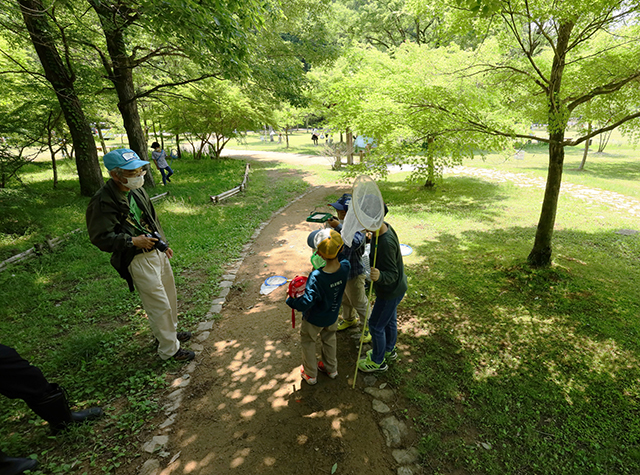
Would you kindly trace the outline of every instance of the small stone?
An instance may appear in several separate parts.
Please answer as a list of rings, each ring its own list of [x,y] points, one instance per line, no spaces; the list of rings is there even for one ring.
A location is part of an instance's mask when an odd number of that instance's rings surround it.
[[[377,399],[379,399],[385,402],[392,402],[395,398],[395,394],[394,390],[390,389],[381,389],[370,387],[368,387],[363,390],[367,393]]]
[[[486,442],[481,442],[480,445],[487,450],[491,450],[492,446],[490,443]]]
[[[226,299],[224,298],[216,298],[218,299],[214,299],[212,302],[213,305],[221,305],[225,303]]]
[[[176,461],[180,456],[181,452],[182,451],[178,451],[171,459],[170,458],[169,465]]]
[[[212,305],[209,311],[209,314],[212,315],[216,314],[220,314],[222,310],[222,305],[220,304],[216,304]],[[229,289],[224,289],[227,290]]]
[[[402,449],[396,449],[392,451],[392,454],[397,463],[405,465],[413,464],[417,462],[419,457],[419,451],[415,446],[406,450]]]
[[[163,407],[167,416],[178,410],[181,406],[181,399],[179,399],[172,403]]]
[[[375,399],[374,399],[372,403],[372,406],[375,411],[379,413],[384,414],[389,413],[391,410],[386,404],[379,400]]]
[[[161,429],[165,429],[175,422],[176,420],[177,414],[173,414],[166,418],[168,419],[158,426]]]
[[[195,361],[191,361],[187,366],[185,370],[187,373],[191,373],[194,372],[197,366],[197,362]],[[203,345],[196,344],[192,344],[192,347],[196,345],[201,347]]]
[[[171,387],[174,388],[183,388],[189,385],[190,381],[188,378],[180,377],[182,378],[177,378],[171,383]]]
[[[414,472],[411,467],[403,466],[397,468],[397,475],[414,475]]]
[[[220,293],[219,296],[221,298],[225,297],[229,294],[230,290],[229,288],[223,288]]]
[[[169,437],[165,435],[161,436],[154,436],[151,441],[147,442],[143,447],[143,450],[149,453],[153,453],[158,447],[161,447],[167,444]]]
[[[363,379],[366,386],[370,387],[375,385],[377,381],[377,379],[375,376],[371,375],[368,375],[363,378]]]
[[[198,343],[192,343],[190,346],[190,347],[194,352],[198,354],[203,351],[204,347],[204,346]]]
[[[184,389],[181,388],[174,391],[167,396],[170,400],[174,400],[180,399],[183,397]]]
[[[236,276],[234,275],[226,274],[222,276],[223,279],[229,281],[234,281]]]
[[[196,337],[197,342],[201,342],[205,341],[209,336],[210,334],[211,333],[207,331],[200,334]]]
[[[387,446],[396,448],[402,446],[402,437],[408,435],[408,430],[405,424],[397,419],[395,416],[389,416],[381,421],[380,424],[386,439]]]
[[[212,329],[214,322],[212,321],[207,321],[205,322],[201,322],[198,326],[196,331],[199,332],[210,330]]]
[[[380,389],[384,389],[387,385],[387,383],[384,383],[380,385],[379,388]]]
[[[158,451],[158,456],[165,458],[170,456],[170,452],[164,451],[160,451],[159,453]]]
[[[220,287],[223,288],[229,288],[233,286],[233,282],[231,281],[223,281],[220,283]]]
[[[139,475],[156,475],[160,466],[160,464],[158,460],[154,459],[148,459],[143,465],[139,472]]]

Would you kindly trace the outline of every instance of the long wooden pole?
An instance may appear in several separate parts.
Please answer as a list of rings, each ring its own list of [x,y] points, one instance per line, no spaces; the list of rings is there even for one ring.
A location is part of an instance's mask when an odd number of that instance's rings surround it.
[[[352,389],[356,389],[355,388],[358,372],[358,362],[360,359],[361,352],[363,344],[363,340],[366,328],[367,329],[370,312],[372,291],[373,289],[373,282],[372,280],[369,290],[367,310],[365,316],[365,321],[362,329],[362,333],[360,338],[360,342],[354,377],[353,382]],[[374,255],[373,264],[371,268],[375,268],[377,257],[378,244],[379,236],[379,228],[376,232],[376,237],[374,249]]]

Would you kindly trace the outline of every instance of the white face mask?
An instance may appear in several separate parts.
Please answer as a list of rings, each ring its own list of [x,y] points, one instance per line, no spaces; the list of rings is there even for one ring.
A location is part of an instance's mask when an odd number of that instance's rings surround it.
[[[143,172],[140,176],[136,177],[127,177],[127,183],[122,183],[122,185],[132,190],[141,188],[144,184],[144,176],[146,172]]]

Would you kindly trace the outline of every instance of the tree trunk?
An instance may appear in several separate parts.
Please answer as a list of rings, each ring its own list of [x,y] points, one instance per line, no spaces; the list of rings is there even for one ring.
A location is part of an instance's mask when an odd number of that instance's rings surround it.
[[[433,146],[434,138],[430,136],[427,140],[427,179],[425,183],[425,187],[429,188],[433,188],[435,185],[435,166],[433,154]]]
[[[124,28],[114,21],[117,16],[117,12],[112,11],[113,5],[99,0],[88,0],[99,17],[104,34],[111,63],[111,71],[107,71],[110,79],[114,86],[118,97],[118,106],[128,138],[129,148],[136,152],[141,159],[148,160],[147,140],[142,126],[135,94],[135,87],[133,79],[133,72],[134,64],[128,53],[124,36]],[[145,187],[156,187],[150,165],[144,167],[147,171],[145,178]]]
[[[548,173],[544,197],[533,248],[528,257],[528,262],[534,267],[544,267],[550,265],[552,251],[551,244],[557,209],[557,205],[561,186],[564,155],[564,148],[561,142],[556,141],[549,144],[549,160]]]
[[[289,146],[289,141],[288,128],[285,128],[286,147],[288,150]]]
[[[105,140],[104,139],[100,125],[99,121],[97,124],[96,130],[97,130],[102,149],[104,155],[108,152]]]
[[[89,125],[86,119],[79,99],[74,88],[74,75],[68,70],[59,54],[52,36],[50,32],[52,28],[48,21],[41,0],[18,0],[25,23],[47,79],[51,84],[55,92],[71,134],[74,147],[76,151],[76,165],[78,173],[81,195],[86,196],[92,196],[104,183],[99,163],[94,139]]]
[[[585,140],[585,144],[583,156],[581,163],[578,169],[578,171],[582,171],[586,162],[588,154],[590,142],[591,142],[591,139]],[[592,124],[590,121],[588,124],[588,129],[587,134],[590,134],[592,131]]]
[[[528,257],[529,264],[534,267],[545,267],[550,265],[552,252],[551,244],[557,209],[557,205],[561,186],[564,157],[564,136],[567,124],[567,111],[563,109],[560,97],[560,92],[568,45],[573,27],[573,22],[559,24],[557,42],[547,91],[549,108],[548,120],[550,133],[549,138],[549,162],[547,180],[540,218],[538,224],[533,248]]]
[[[178,158],[182,158],[181,154],[180,143],[180,139],[179,134],[176,134],[175,138],[176,140],[177,156]]]

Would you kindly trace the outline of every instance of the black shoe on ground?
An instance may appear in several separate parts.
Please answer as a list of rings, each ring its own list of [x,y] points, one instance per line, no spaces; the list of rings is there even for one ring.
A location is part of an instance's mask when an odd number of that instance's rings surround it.
[[[173,357],[172,358],[177,361],[189,361],[195,358],[195,354],[193,351],[185,350],[181,348],[173,355]]]
[[[178,341],[182,342],[186,342],[190,340],[192,335],[191,332],[187,331],[183,331],[181,332],[177,332],[177,337]]]
[[[98,407],[91,407],[91,408],[84,410],[71,413],[72,420],[76,423],[82,423],[82,422],[95,420],[101,418],[104,414],[102,408]]]
[[[23,473],[28,470],[33,471],[38,465],[37,460],[30,459],[26,458],[19,458],[5,457],[0,460],[0,474],[5,475],[18,475]]]

